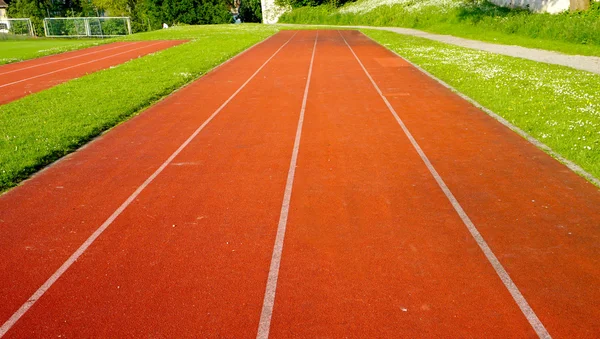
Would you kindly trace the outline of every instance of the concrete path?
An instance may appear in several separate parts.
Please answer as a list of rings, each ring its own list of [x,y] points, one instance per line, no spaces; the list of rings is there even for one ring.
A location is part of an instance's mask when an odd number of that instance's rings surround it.
[[[497,44],[468,39],[447,35],[434,34],[414,29],[393,27],[355,26],[337,26],[347,28],[372,29],[385,30],[407,35],[415,36],[468,48],[476,49],[509,56],[523,58],[535,61],[553,64],[561,65],[595,73],[600,75],[600,57],[575,55],[568,55],[557,52],[511,45],[507,45]],[[313,27],[319,25],[309,25]]]

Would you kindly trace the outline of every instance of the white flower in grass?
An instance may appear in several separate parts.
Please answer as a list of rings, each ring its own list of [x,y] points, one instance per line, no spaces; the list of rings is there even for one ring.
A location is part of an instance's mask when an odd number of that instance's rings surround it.
[[[341,13],[366,13],[371,11],[378,7],[400,5],[405,11],[414,13],[421,11],[429,7],[435,8],[439,12],[446,12],[451,9],[457,7],[462,3],[458,0],[421,0],[417,1],[411,0],[363,0],[352,3],[343,7],[338,11]]]

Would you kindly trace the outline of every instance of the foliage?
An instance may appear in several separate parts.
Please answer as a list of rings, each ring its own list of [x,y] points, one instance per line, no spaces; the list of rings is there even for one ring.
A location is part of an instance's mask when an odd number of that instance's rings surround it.
[[[262,15],[261,0],[242,0],[239,11],[240,17],[242,21],[248,23],[253,22],[258,23],[262,22]]]
[[[98,8],[105,10],[109,12],[111,16],[128,16],[134,11],[137,6],[138,2],[142,2],[137,0],[92,0],[93,4]]]
[[[97,16],[98,12],[90,0],[67,0],[63,1],[41,0],[11,0],[9,3],[8,13],[9,17],[18,18],[30,18],[37,36],[44,36],[43,19],[47,17],[62,17],[85,16]]]
[[[225,1],[221,0],[147,0],[148,10],[147,15],[158,21],[160,26],[161,23],[166,23],[170,25],[183,24],[219,24],[231,22],[232,16]]]
[[[30,18],[38,36],[44,36],[43,23],[43,17],[70,17],[95,16],[106,14],[113,16],[127,16],[131,18],[132,29],[133,33],[161,28],[163,23],[172,24],[218,24],[231,22],[232,18],[230,10],[230,0],[67,0],[63,1],[41,0],[11,0],[9,4],[9,16],[16,18]]]
[[[38,0],[14,0],[10,2],[8,10],[8,16],[14,18],[30,18],[34,27],[36,35],[40,36],[44,36],[43,25],[43,19],[46,15],[46,12],[50,10],[52,4]]]
[[[335,8],[344,5],[344,4],[353,2],[355,0],[275,0],[275,3],[280,6],[285,7],[299,8],[304,7],[326,6],[331,8]]]

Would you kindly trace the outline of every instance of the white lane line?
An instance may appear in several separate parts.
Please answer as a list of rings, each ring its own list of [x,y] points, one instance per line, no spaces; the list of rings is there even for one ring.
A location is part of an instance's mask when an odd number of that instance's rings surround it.
[[[53,71],[27,78],[6,84],[0,85],[0,89],[1,88],[9,86],[30,80],[42,77],[48,75],[56,73],[73,68],[92,63],[117,56],[123,54],[135,51],[136,50],[147,48],[159,44],[164,43],[164,41],[160,42],[151,44],[136,48],[115,54],[101,58],[86,62],[74,65]]]
[[[52,61],[44,63],[21,68],[1,73],[0,72],[0,76],[25,70],[51,64],[58,62],[69,60],[81,57],[99,53],[107,51],[124,47],[128,47],[140,43],[138,42],[133,42],[135,43],[123,44],[116,46],[114,46],[110,48],[102,49],[87,53],[83,54],[79,54],[74,56],[62,59]]]
[[[67,270],[92,244],[110,225],[137,197],[173,160],[204,128],[229,102],[233,100],[242,89],[243,89],[294,37],[295,33],[281,46],[216,110],[201,126],[197,128],[187,140],[151,175],[136,189],[98,229],[68,258],[50,278],[46,280],[42,286],[37,290],[33,294],[0,328],[0,338],[4,336],[14,325],[47,291]]]
[[[464,223],[503,283],[510,293],[516,303],[540,338],[551,338],[551,336],[521,293],[518,288],[477,229],[453,194],[445,183],[421,148],[397,113],[378,86],[352,48],[348,43],[339,30],[338,32],[369,79],[376,90],[396,120],[430,172]]]
[[[302,103],[296,133],[284,194],[277,231],[266,287],[257,336],[258,339],[267,339],[269,335],[277,284],[280,265],[289,210],[293,184],[302,131],[303,124],[309,88],[318,38],[318,33],[317,31],[314,44]]]
[[[553,157],[573,171],[586,179],[596,186],[600,187],[600,179],[588,172],[578,165],[564,157],[539,140],[535,138],[520,128],[510,122],[503,117],[474,100],[434,75],[413,62],[405,58],[393,50],[384,45],[385,48],[417,69],[453,92],[476,107],[483,111],[511,130],[520,135],[528,141]],[[366,37],[370,40],[376,43],[378,42],[367,36]]]

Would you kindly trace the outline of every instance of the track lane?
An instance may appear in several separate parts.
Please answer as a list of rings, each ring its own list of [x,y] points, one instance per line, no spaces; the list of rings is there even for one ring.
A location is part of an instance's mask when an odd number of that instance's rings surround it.
[[[19,186],[0,196],[0,260],[0,271],[3,277],[0,282],[0,322],[4,323],[32,294],[139,185],[203,122],[270,56],[293,34],[287,32],[273,37],[245,52],[242,57],[236,58],[207,74],[202,79],[175,93],[143,113],[120,125],[80,150],[54,164]],[[202,105],[188,105],[189,97],[199,100]]]
[[[271,337],[443,337],[450,334],[456,337],[536,337],[535,333],[486,259],[456,213],[337,32],[332,31],[320,34],[299,155],[271,328]]]
[[[96,53],[119,46],[125,46],[134,42],[115,42],[113,43],[100,45],[77,50],[55,54],[32,59],[6,64],[0,66],[0,75],[16,72],[26,69],[38,67],[36,66],[52,63],[66,59],[73,59],[89,53]]]
[[[551,335],[558,337],[596,337],[600,330],[600,325],[595,319],[600,318],[600,311],[596,306],[600,301],[600,252],[597,245],[600,232],[600,190],[501,124],[393,54],[361,34],[344,32],[344,35],[355,48],[356,52],[429,157],[456,197],[495,253]]]
[[[321,33],[300,153],[273,320],[272,337],[480,336],[491,337],[536,336],[385,106],[367,80],[335,32]],[[6,337],[52,336],[211,336],[252,337],[256,331],[297,116],[304,73],[297,68],[312,42],[306,33],[290,53],[292,62],[279,59],[275,68],[227,109],[157,179],[32,309]],[[558,336],[594,337],[598,279],[597,250],[597,190],[506,129],[365,37],[354,33],[343,33],[412,132],[551,333]],[[209,114],[209,105],[215,107],[243,81],[239,73],[251,73],[274,41],[281,41],[286,33],[282,33],[203,79],[162,102],[0,198],[0,258],[0,270],[8,278],[0,279],[0,314],[10,314],[46,276],[53,271],[134,188]],[[289,99],[270,102],[266,111],[254,110],[270,95]],[[571,238],[551,228],[565,226]],[[49,201],[65,207],[58,211]],[[202,104],[189,105],[190,97]],[[583,205],[566,206],[569,200]]]
[[[268,338],[270,326],[272,316],[280,264],[285,234],[294,179],[304,120],[306,108],[307,98],[311,80],[315,54],[319,36],[317,31],[312,51],[308,73],[303,95],[302,102],[294,139],[294,143],[287,175],[285,188],[279,218],[268,275],[257,334],[257,338]]]
[[[299,34],[251,81],[136,199],[89,249],[23,317],[6,337],[63,335],[100,337],[107,336],[127,337],[148,336],[200,337],[213,336],[240,337],[253,336],[257,327],[266,275],[293,141],[314,34],[310,32]],[[277,102],[265,101],[264,92],[281,98]],[[203,105],[192,97],[188,97],[188,105]]]
[[[100,52],[60,62],[44,65],[26,70],[22,72],[15,72],[3,75],[0,80],[0,105],[16,100],[30,94],[46,89],[75,78],[120,64],[135,58],[178,45],[185,42],[180,40],[172,40],[168,41],[156,41],[140,42],[133,44],[127,45],[123,48],[108,50],[101,50]]]
[[[7,64],[0,66],[0,76],[21,72],[48,65],[56,65],[57,63],[61,63],[68,60],[72,60],[95,54],[107,52],[113,50],[115,50],[136,44],[137,42],[116,42],[113,43],[87,48],[65,53],[57,54],[45,57],[22,61],[22,62]]]

